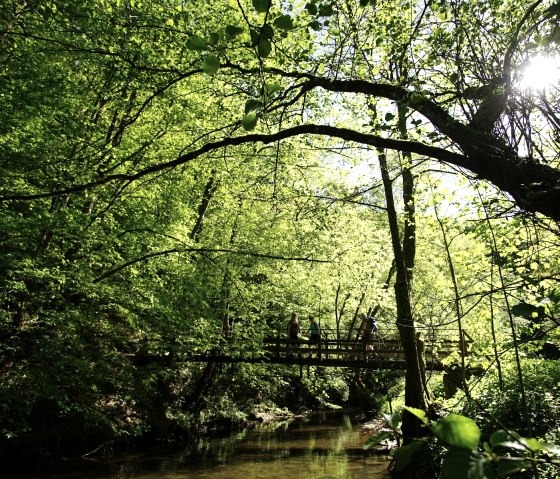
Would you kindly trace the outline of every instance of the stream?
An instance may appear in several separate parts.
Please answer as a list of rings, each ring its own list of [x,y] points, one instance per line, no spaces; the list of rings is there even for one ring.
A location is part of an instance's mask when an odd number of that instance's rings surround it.
[[[360,424],[347,414],[317,413],[302,421],[263,423],[254,428],[232,433],[226,436],[200,439],[186,449],[173,451],[160,449],[130,454],[124,454],[77,463],[69,462],[62,467],[58,465],[24,474],[8,473],[8,479],[59,478],[64,479],[273,479],[305,478],[310,479],[329,479],[386,478],[389,458],[364,450],[362,446],[375,431]]]

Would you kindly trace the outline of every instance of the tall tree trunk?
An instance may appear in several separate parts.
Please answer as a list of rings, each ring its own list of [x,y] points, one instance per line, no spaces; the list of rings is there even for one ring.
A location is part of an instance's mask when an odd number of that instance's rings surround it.
[[[378,153],[387,206],[387,211],[394,254],[396,271],[395,287],[395,297],[397,309],[397,325],[404,352],[406,365],[405,384],[405,405],[416,408],[426,410],[431,402],[430,394],[426,384],[425,365],[422,352],[422,345],[417,334],[413,317],[411,298],[411,283],[414,264],[415,246],[414,210],[413,203],[413,178],[408,165],[404,167],[403,172],[408,169],[403,182],[406,216],[404,229],[406,233],[403,237],[403,246],[401,244],[397,214],[394,202],[392,183],[389,174],[385,152],[381,149]],[[421,428],[421,423],[415,416],[405,411],[403,416],[402,431],[404,436],[405,444],[413,438],[422,436],[424,432]]]
[[[336,335],[337,340],[341,340],[341,335],[340,326],[342,317],[344,315],[347,302],[352,294],[348,293],[347,292],[339,308],[339,303],[340,295],[342,287],[339,281],[335,295],[335,300],[334,311],[335,315]]]
[[[204,365],[204,368],[199,377],[194,384],[193,389],[186,403],[189,412],[196,416],[207,407],[206,394],[212,385],[218,370],[215,362],[209,362]]]

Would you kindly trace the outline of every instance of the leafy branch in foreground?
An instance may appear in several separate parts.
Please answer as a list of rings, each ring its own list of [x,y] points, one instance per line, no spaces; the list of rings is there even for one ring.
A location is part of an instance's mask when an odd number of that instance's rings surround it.
[[[393,464],[396,474],[402,472],[411,462],[414,456],[431,443],[445,449],[442,468],[443,477],[447,479],[489,479],[504,478],[516,473],[544,464],[550,464],[560,468],[560,460],[553,458],[560,456],[560,447],[539,442],[536,438],[524,438],[514,431],[504,430],[495,430],[485,442],[480,443],[481,431],[473,420],[467,417],[453,413],[436,421],[429,419],[425,411],[405,406],[406,411],[414,415],[431,431],[430,435],[413,441],[398,448],[394,453]],[[391,431],[381,431],[369,438],[364,446],[365,450],[389,439],[395,439],[400,442],[402,436],[399,430],[400,415],[383,415]]]

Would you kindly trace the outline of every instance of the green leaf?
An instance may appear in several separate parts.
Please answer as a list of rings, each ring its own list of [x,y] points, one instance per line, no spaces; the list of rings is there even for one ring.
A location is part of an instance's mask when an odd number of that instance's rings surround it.
[[[450,415],[438,421],[434,428],[434,432],[439,439],[449,445],[475,450],[478,446],[481,434],[480,430],[473,420],[464,416],[453,414]]]
[[[294,29],[294,24],[292,19],[290,15],[281,15],[274,20],[274,25],[279,28],[285,30],[290,30]]]
[[[427,100],[425,98],[422,94],[415,92],[413,92],[409,95],[408,100],[410,105],[412,106],[419,105]]]
[[[321,25],[319,21],[315,20],[309,24],[311,28],[315,31],[320,31],[321,27]]]
[[[305,6],[305,8],[309,14],[314,16],[317,15],[318,10],[316,4],[312,3],[307,3]]]
[[[369,0],[360,0],[360,5],[361,7],[365,7],[369,4]]]
[[[423,424],[427,425],[429,422],[425,411],[416,408],[405,406],[404,409],[418,418]]]
[[[209,38],[208,43],[211,45],[215,45],[219,43],[220,39],[220,34],[215,32],[211,32]]]
[[[269,82],[265,84],[265,86],[266,92],[270,95],[271,95],[276,92],[282,90],[282,86],[279,83],[275,82]]]
[[[405,446],[403,446],[396,450],[394,454],[395,464],[395,470],[398,472],[402,471],[410,462],[415,453],[424,445],[423,441],[416,440]]]
[[[386,431],[380,431],[374,435],[369,438],[368,439],[363,446],[364,449],[368,449],[373,446],[377,445],[383,441],[389,438],[393,438],[393,434]]]
[[[560,2],[557,2],[548,8],[545,13],[548,14],[553,15],[560,16]]]
[[[254,99],[248,99],[245,105],[244,112],[246,115],[250,112],[255,110],[261,107],[262,105],[263,104],[259,101]]]
[[[201,37],[197,35],[191,35],[187,40],[186,45],[188,49],[193,50],[200,51],[207,50],[207,44],[206,40]]]
[[[317,5],[314,5],[316,4],[311,2],[306,4],[305,3],[305,8],[309,14],[310,15],[317,15]]]
[[[246,114],[242,120],[242,123],[243,127],[246,131],[250,131],[254,129],[256,127],[257,119],[257,115],[255,111],[252,111],[247,114]]]
[[[334,15],[334,11],[333,6],[332,4],[321,4],[318,12],[319,16],[330,16]]]
[[[270,55],[272,48],[272,44],[270,40],[263,38],[261,38],[258,44],[258,52],[261,57],[264,58],[268,57]]]
[[[550,36],[550,41],[556,43],[556,44],[560,44],[560,29],[557,25]]]
[[[545,449],[545,446],[536,439],[534,438],[522,438],[522,442],[533,452],[534,452]]]
[[[442,470],[444,479],[494,479],[496,476],[491,467],[492,463],[484,457],[474,451],[471,451],[467,449],[454,447],[449,450],[444,457]]]
[[[523,302],[512,306],[511,311],[513,315],[528,318],[532,317],[532,314],[539,311],[539,307]]]
[[[389,121],[393,119],[394,117],[395,119],[395,115],[393,113],[387,112],[389,113],[386,113],[385,117],[385,121]]]
[[[216,74],[220,67],[220,61],[218,57],[214,54],[208,54],[205,58],[203,62],[202,68],[205,73],[209,75],[213,75]]]
[[[261,32],[259,29],[251,28],[250,32],[251,42],[251,46],[256,46],[258,43],[261,37]]]
[[[225,37],[227,41],[231,40],[240,35],[244,32],[244,29],[240,27],[232,25],[227,25],[225,28]]]
[[[252,4],[256,11],[260,13],[266,13],[270,7],[271,1],[272,0],[252,0]]]
[[[391,429],[397,429],[399,426],[399,424],[402,420],[402,415],[397,413],[392,415],[386,414],[387,413],[382,413],[382,415],[385,421]]]
[[[269,24],[267,23],[261,28],[261,32],[260,34],[261,38],[269,39],[271,40],[274,36],[274,31],[273,27]]]
[[[497,447],[503,447],[511,449],[520,450],[526,450],[526,447],[520,442],[514,439],[512,435],[503,430],[497,430],[492,433],[489,439],[489,443],[493,449]],[[518,437],[517,433],[513,433],[514,436]]]

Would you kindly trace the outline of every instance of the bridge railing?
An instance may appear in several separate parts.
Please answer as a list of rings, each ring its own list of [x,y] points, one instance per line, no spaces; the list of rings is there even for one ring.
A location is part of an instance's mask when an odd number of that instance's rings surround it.
[[[183,356],[195,361],[239,362],[255,362],[264,361],[288,364],[305,362],[309,364],[353,364],[364,362],[394,369],[399,365],[404,365],[404,352],[397,327],[382,325],[371,339],[365,340],[354,331],[321,328],[321,340],[317,343],[312,343],[306,336],[307,331],[303,331],[297,342],[291,342],[288,338],[285,329],[274,331],[268,330],[266,336],[257,338],[252,335],[244,335],[242,331],[234,331],[232,335],[209,349],[199,348],[184,352]],[[469,347],[472,340],[466,333],[461,341],[458,329],[418,327],[418,332],[423,339],[424,355],[428,368],[441,368],[443,359],[453,354],[469,355]]]
[[[398,332],[396,328],[380,328],[371,339],[364,340],[363,338],[345,339],[353,336],[348,331],[329,329],[322,329],[319,343],[313,343],[303,336],[296,341],[290,341],[283,330],[263,338],[263,348],[268,354],[278,358],[307,357],[315,357],[321,359],[358,359],[367,360],[373,358],[391,360],[403,360],[403,348]],[[459,332],[455,329],[442,329],[438,331],[427,331],[421,332],[423,339],[424,349],[427,360],[439,360],[455,352],[467,354],[469,342],[473,342],[468,336],[464,336],[462,341],[459,340]]]

